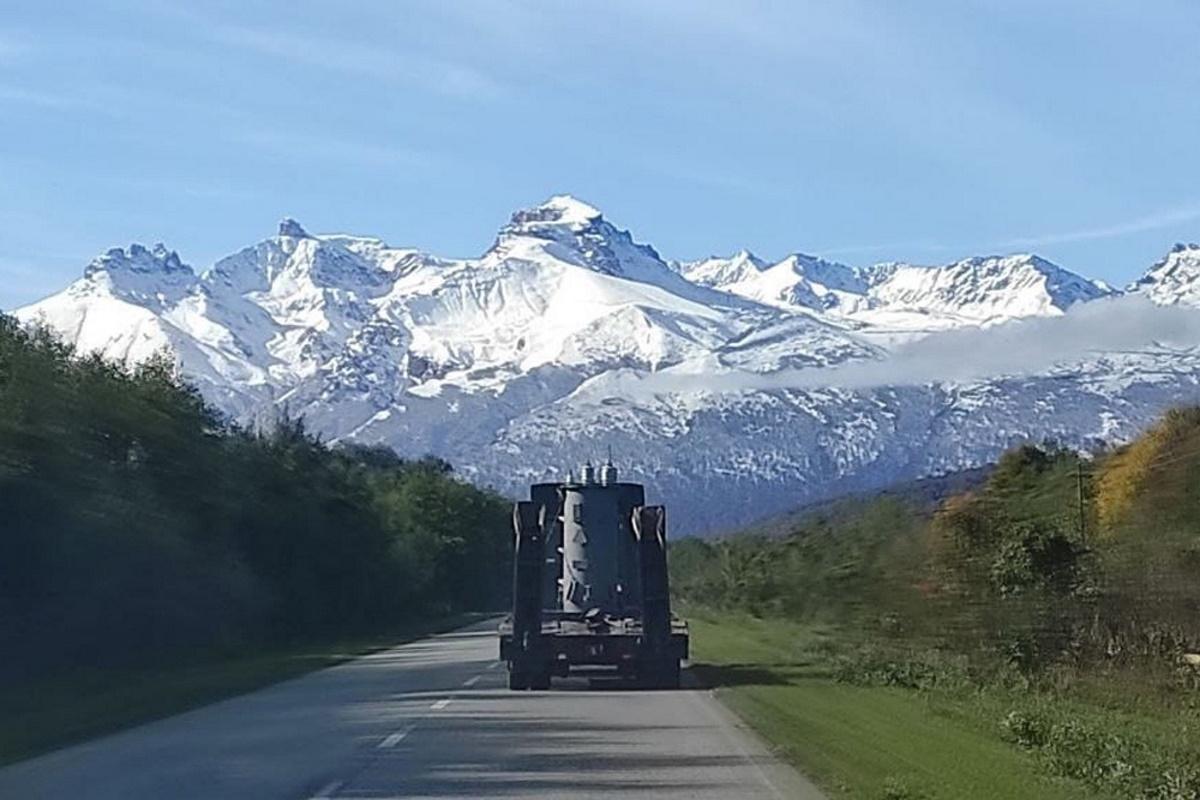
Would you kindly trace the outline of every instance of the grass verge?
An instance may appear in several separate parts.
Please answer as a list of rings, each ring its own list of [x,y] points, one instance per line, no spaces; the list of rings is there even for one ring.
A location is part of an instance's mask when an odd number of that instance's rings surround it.
[[[1035,757],[1004,739],[996,698],[975,692],[919,691],[888,686],[858,686],[836,680],[830,654],[838,645],[833,631],[776,620],[689,612],[693,645],[693,672],[777,750],[835,798],[861,798],[872,800],[1045,798],[1049,800],[1080,800],[1099,796],[1079,782],[1050,776]]]
[[[475,615],[457,615],[412,625],[385,635],[317,645],[311,644],[255,653],[205,657],[182,663],[151,668],[125,669],[76,668],[40,681],[0,687],[0,764],[10,763],[91,738],[189,710],[428,635],[447,631],[483,617]]]

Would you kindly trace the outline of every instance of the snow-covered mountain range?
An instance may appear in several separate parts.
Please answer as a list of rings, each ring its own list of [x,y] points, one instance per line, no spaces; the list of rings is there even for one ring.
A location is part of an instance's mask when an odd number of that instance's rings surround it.
[[[843,323],[862,323],[856,327],[865,335],[894,341],[966,325],[986,326],[1024,317],[1060,314],[1074,304],[1115,294],[1108,286],[1081,277],[1035,255],[973,257],[937,268],[892,262],[857,268],[802,254],[794,254],[776,263],[768,263],[743,250],[730,258],[711,258],[694,262],[678,262],[673,266],[689,280],[783,309],[815,312]]]
[[[80,349],[131,363],[168,348],[208,399],[243,422],[265,424],[284,413],[301,417],[330,440],[389,444],[405,455],[440,454],[470,478],[512,493],[612,449],[626,470],[671,505],[677,533],[715,530],[845,492],[987,462],[1019,437],[1053,437],[1078,444],[1128,436],[1167,405],[1200,397],[1200,336],[1191,342],[1190,307],[1200,305],[1200,247],[1180,245],[1125,292],[1088,280],[1033,255],[970,258],[940,268],[893,263],[858,268],[797,254],[771,264],[747,252],[695,262],[668,261],[575,198],[560,196],[514,214],[485,254],[475,259],[447,259],[356,235],[312,235],[288,218],[273,235],[196,273],[163,245],[109,250],[86,267],[83,277],[56,295],[15,312],[24,322],[44,322]],[[990,371],[984,353],[1072,340],[1088,341],[1086,325],[1105,326],[1104,350],[1078,346],[1023,370],[1004,358]],[[940,361],[980,362],[973,372],[937,369]],[[1059,316],[1068,328],[1035,331]]]

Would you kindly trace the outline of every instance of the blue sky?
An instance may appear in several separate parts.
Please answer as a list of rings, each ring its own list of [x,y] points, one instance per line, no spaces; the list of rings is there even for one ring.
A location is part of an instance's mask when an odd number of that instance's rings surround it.
[[[999,0],[783,2],[413,2],[161,3],[138,0],[57,3],[0,1],[0,308],[10,308],[61,288],[101,249],[134,241],[163,241],[196,267],[272,233],[280,216],[293,215],[314,231],[352,231],[454,257],[482,253],[512,210],[562,192],[575,193],[669,257],[691,258],[747,247],[768,258],[802,250],[857,264],[896,259],[938,264],[971,254],[1033,250],[1083,274],[1123,285],[1178,241],[1200,240],[1200,58],[1195,57],[1200,5],[1192,0]]]

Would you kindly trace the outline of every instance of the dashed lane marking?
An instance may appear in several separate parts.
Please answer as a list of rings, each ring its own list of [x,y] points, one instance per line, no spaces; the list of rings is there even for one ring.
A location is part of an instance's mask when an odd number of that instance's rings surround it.
[[[441,710],[448,706],[452,702],[452,698],[444,698],[439,700],[432,704],[430,708],[433,710]]]
[[[330,782],[321,788],[312,798],[312,800],[331,800],[344,785],[344,781],[335,780]]]
[[[465,681],[463,684],[464,687],[471,687],[478,683],[482,676],[481,675],[477,675]]]
[[[392,733],[383,739],[377,746],[384,749],[393,747],[401,741],[411,732],[412,727]]]

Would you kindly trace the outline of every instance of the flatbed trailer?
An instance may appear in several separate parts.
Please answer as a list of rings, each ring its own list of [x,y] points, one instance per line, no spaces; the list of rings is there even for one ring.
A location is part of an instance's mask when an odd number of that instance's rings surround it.
[[[643,677],[648,665],[642,658],[645,648],[644,632],[639,619],[631,618],[603,620],[599,626],[580,618],[543,619],[540,635],[543,657],[551,667],[546,670],[530,670],[531,675],[545,673],[552,676],[567,677],[572,669],[610,668],[619,676],[631,679]],[[686,622],[673,618],[665,659],[670,665],[657,671],[657,676],[664,689],[677,687],[679,663],[689,657],[689,631]],[[521,658],[524,652],[514,644],[511,614],[500,625],[500,659],[510,663]]]

